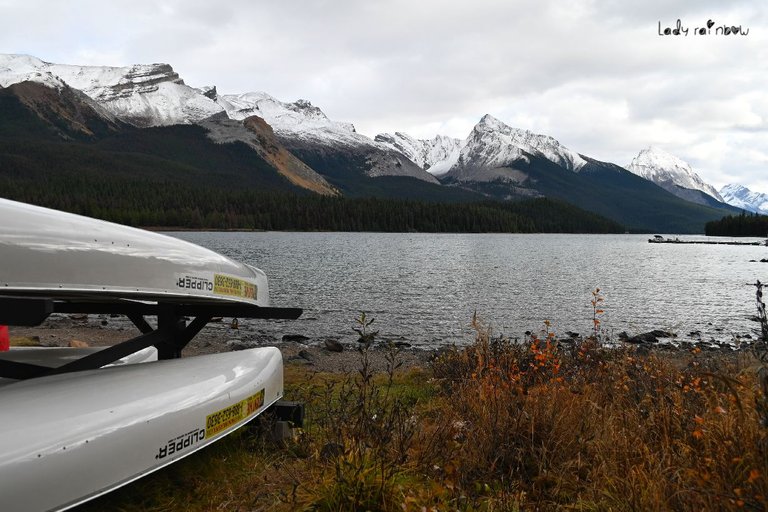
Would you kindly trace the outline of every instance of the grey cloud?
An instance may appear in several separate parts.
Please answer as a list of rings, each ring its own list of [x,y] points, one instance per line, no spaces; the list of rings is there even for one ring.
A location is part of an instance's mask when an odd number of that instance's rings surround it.
[[[76,63],[77,56],[115,56],[107,65],[167,61],[193,86],[214,85],[228,93],[263,90],[283,100],[309,99],[333,118],[352,122],[365,134],[442,125],[459,137],[485,113],[533,125],[519,127],[550,132],[575,150],[623,164],[648,143],[663,141],[669,151],[684,152],[718,178],[732,172],[735,165],[755,173],[763,165],[758,160],[714,163],[713,145],[731,152],[745,145],[764,146],[757,138],[764,124],[708,118],[707,110],[717,110],[718,116],[736,100],[739,113],[766,117],[765,102],[757,101],[768,81],[768,45],[764,34],[768,18],[766,4],[760,0],[727,2],[686,0],[634,2],[619,0],[526,1],[482,0],[471,2],[392,0],[370,2],[355,0],[231,0],[225,3],[191,0],[93,2],[0,2],[5,23],[0,38],[1,51],[26,52],[51,61]],[[691,25],[710,19],[750,25],[752,32],[742,40],[668,39],[657,36],[657,21],[672,23],[678,18]]]

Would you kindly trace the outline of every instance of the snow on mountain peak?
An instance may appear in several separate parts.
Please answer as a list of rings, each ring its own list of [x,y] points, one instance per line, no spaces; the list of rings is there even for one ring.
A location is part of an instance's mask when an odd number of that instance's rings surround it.
[[[729,184],[720,189],[720,194],[726,203],[749,211],[759,213],[764,215],[768,215],[768,194],[752,191],[748,188],[737,184]]]
[[[273,127],[276,134],[286,136],[297,136],[304,139],[320,141],[333,141],[348,145],[373,144],[371,140],[364,136],[357,133],[351,123],[333,121],[328,118],[321,109],[306,100],[300,99],[292,103],[282,102],[264,92],[250,92],[245,94],[227,95],[219,95],[216,100],[230,118],[240,120],[256,115],[262,118]]]
[[[724,198],[726,194],[734,196],[746,194],[751,192],[750,189],[742,185],[736,184],[728,184],[721,188],[719,192]]]
[[[356,132],[355,127],[350,123],[334,121],[328,118],[322,110],[306,100],[301,99],[291,103],[282,102],[264,92],[253,92],[237,95],[219,95],[216,101],[223,107],[230,118],[240,120],[256,115],[265,120],[273,129],[275,134],[291,149],[302,147],[306,150],[315,151],[317,146],[324,148],[336,148],[359,155],[369,176],[409,176],[433,183],[438,183],[435,178],[410,162],[404,159],[399,151],[393,151],[392,147],[369,138]]]
[[[485,130],[502,130],[509,127],[504,123],[499,120],[493,116],[489,114],[485,114],[477,124],[475,127],[476,129]]]
[[[682,188],[698,190],[722,202],[723,198],[712,186],[706,183],[696,174],[688,163],[664,150],[655,146],[651,146],[641,151],[626,168],[635,174],[655,183],[660,184],[670,182]]]
[[[50,87],[63,83],[84,93],[104,107],[107,111],[123,120],[139,126],[151,126],[192,123],[223,111],[214,101],[197,90],[187,86],[169,64],[134,65],[125,67],[85,66],[54,64],[26,55],[0,55],[0,87],[32,79]]]
[[[204,86],[196,89],[199,92],[210,99],[215,100],[217,97],[217,91],[216,86]]]
[[[525,158],[524,153],[542,157],[572,171],[577,172],[587,163],[581,156],[565,147],[558,141],[551,136],[536,134],[529,131],[510,127],[493,116],[486,114],[475,127],[465,143],[458,160],[457,165],[466,165],[471,162],[472,166],[480,166],[488,168],[503,167],[520,158]]]
[[[46,70],[46,63],[34,57],[27,55],[18,55],[0,54],[0,87],[8,87],[13,84],[27,81],[39,83],[55,89],[60,90],[66,86],[61,78]]]
[[[375,137],[376,142],[386,145],[403,154],[420,167],[434,175],[440,175],[446,173],[457,160],[463,143],[462,140],[441,135],[437,135],[431,139],[417,139],[400,131],[393,134],[380,134]]]
[[[303,115],[309,118],[328,120],[327,116],[317,107],[313,106],[309,100],[299,99],[292,103],[286,104],[287,108]]]

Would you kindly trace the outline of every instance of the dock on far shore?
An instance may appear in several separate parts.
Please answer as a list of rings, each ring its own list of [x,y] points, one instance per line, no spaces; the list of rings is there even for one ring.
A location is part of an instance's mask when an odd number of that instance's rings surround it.
[[[648,240],[649,243],[689,244],[697,244],[720,245],[732,245],[755,246],[768,246],[768,240],[758,241],[725,241],[703,240],[682,240],[678,237],[672,238],[665,238],[660,235],[656,235]]]

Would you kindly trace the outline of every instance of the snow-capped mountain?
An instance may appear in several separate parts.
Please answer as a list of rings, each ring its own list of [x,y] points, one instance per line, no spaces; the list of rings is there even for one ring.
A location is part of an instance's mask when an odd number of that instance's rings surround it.
[[[309,101],[300,99],[292,103],[282,102],[264,92],[251,92],[237,95],[218,95],[216,101],[226,112],[231,119],[242,120],[253,115],[259,116],[271,125],[276,134],[283,136],[288,136],[321,142],[333,143],[356,146],[362,143],[367,144],[372,142],[369,138],[357,133],[351,123],[338,122],[330,120],[319,108],[312,105]]]
[[[193,123],[222,111],[222,107],[199,91],[186,85],[168,64],[137,65],[124,67],[88,66],[65,65],[49,63],[27,55],[0,55],[0,86],[6,87],[12,84],[27,81],[40,83],[49,87],[60,89],[65,84],[84,93],[112,114],[124,121],[137,126],[157,126]]]
[[[3,105],[0,109],[0,114],[4,114],[6,123],[2,123],[7,133],[17,137],[32,136],[52,136],[64,140],[89,140],[110,134],[116,134],[127,126],[85,94],[62,83],[59,88],[33,81],[25,81],[20,83],[14,83],[5,88],[0,87]],[[27,122],[16,124],[12,121],[8,123],[10,119],[20,120],[28,115]],[[36,120],[29,123],[30,118]]]
[[[499,178],[509,181],[521,181],[524,177],[518,169],[513,169],[516,163],[527,161],[529,156],[541,157],[571,172],[579,172],[588,162],[577,153],[565,147],[553,137],[511,127],[490,115],[485,114],[465,140],[457,139],[438,135],[433,139],[416,139],[399,131],[394,134],[378,134],[375,140],[400,152],[424,169],[435,175],[447,175],[460,181],[492,181]]]
[[[291,103],[282,102],[263,92],[252,92],[238,95],[219,95],[216,100],[224,109],[231,119],[243,119],[256,115],[264,119],[273,129],[277,137],[291,150],[304,155],[308,159],[313,161],[312,166],[321,168],[332,164],[333,156],[328,154],[328,150],[348,152],[349,164],[361,170],[370,177],[385,176],[406,176],[437,184],[438,180],[414,163],[400,152],[387,145],[375,141],[357,132],[351,123],[340,122],[331,120],[317,107],[306,100],[301,100]]]
[[[460,181],[492,181],[500,178],[512,181],[521,181],[526,177],[517,169],[512,169],[516,164],[528,162],[530,156],[540,157],[570,171],[578,172],[588,163],[579,154],[568,149],[551,136],[535,134],[529,131],[512,128],[490,115],[485,115],[474,128],[463,144],[456,162],[451,167],[447,175]]]
[[[510,127],[494,117],[486,114],[474,128],[467,140],[461,152],[458,163],[465,163],[472,161],[476,164],[480,163],[487,167],[499,167],[504,166],[506,162],[518,158],[523,152],[542,157],[566,169],[577,172],[587,163],[579,154],[568,149],[551,136],[536,134],[529,131]],[[497,151],[492,150],[495,145]]]
[[[377,135],[374,140],[400,152],[423,169],[436,176],[444,174],[449,170],[458,159],[463,143],[461,139],[438,135],[432,139],[416,139],[400,131],[393,134],[385,133]]]
[[[638,230],[653,230],[660,227],[676,232],[698,232],[705,221],[721,217],[730,212],[729,207],[710,198],[715,205],[699,206],[675,198],[653,183],[617,165],[597,160],[570,150],[551,137],[513,128],[487,114],[473,129],[463,144],[458,159],[441,181],[445,186],[474,191],[495,199],[515,199],[523,197],[544,197],[561,200],[619,221],[625,225]],[[691,222],[686,219],[697,219]]]
[[[231,119],[242,121],[251,116],[257,115],[271,125],[277,138],[288,148],[308,152],[310,146],[324,158],[329,159],[329,150],[353,152],[356,171],[371,177],[384,176],[406,176],[437,184],[437,180],[400,153],[357,132],[352,124],[332,121],[321,110],[303,99],[292,103],[283,103],[265,93],[251,93],[219,96],[215,87],[194,88],[187,86],[169,64],[138,65],[123,67],[56,65],[27,55],[0,55],[0,87],[27,82],[34,82],[59,91],[69,87],[86,95],[103,109],[121,121],[140,127],[161,126],[198,123],[223,112]]]
[[[630,171],[664,188],[677,195],[689,200],[691,198],[681,196],[672,185],[686,189],[700,191],[723,203],[723,198],[714,187],[706,183],[696,174],[688,163],[673,155],[655,146],[651,146],[639,153],[626,168]]]
[[[764,215],[768,215],[768,194],[750,191],[747,187],[735,184],[729,184],[720,189],[720,194],[726,203],[748,211],[759,213]]]
[[[330,120],[322,110],[306,100],[285,103],[263,92],[220,95],[214,86],[195,88],[187,86],[169,64],[157,64],[120,67],[59,65],[22,55],[0,55],[0,136],[26,140],[34,153],[47,144],[31,167],[41,167],[58,153],[61,140],[98,142],[99,150],[123,152],[128,148],[143,157],[131,161],[131,167],[147,173],[155,172],[157,158],[193,167],[203,180],[238,179],[246,186],[291,190],[296,186],[319,193],[437,200],[513,199],[544,196],[576,205],[640,230],[687,232],[700,230],[705,222],[737,210],[718,201],[718,194],[699,179],[684,162],[654,150],[637,156],[631,169],[647,170],[685,201],[678,201],[653,183],[614,164],[599,161],[566,148],[554,138],[511,127],[489,115],[483,117],[464,140],[438,136],[429,140],[419,140],[402,133],[382,134],[373,139],[357,132],[352,124]],[[108,160],[94,162],[90,144],[71,146],[76,161],[109,172],[113,164]],[[152,130],[137,130],[126,125],[156,128]],[[702,208],[686,201],[698,201],[708,207]]]
[[[254,149],[261,157],[269,163],[282,175],[295,185],[323,195],[338,195],[338,191],[320,175],[288,151],[276,138],[270,125],[258,116],[251,116],[242,121],[231,119],[223,112],[199,122],[208,132],[208,138],[218,143],[242,142]]]

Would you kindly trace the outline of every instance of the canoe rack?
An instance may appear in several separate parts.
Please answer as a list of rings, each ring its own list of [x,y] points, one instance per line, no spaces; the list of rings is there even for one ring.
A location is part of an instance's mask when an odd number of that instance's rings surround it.
[[[107,301],[96,301],[64,300],[47,297],[0,296],[0,325],[25,326],[35,326],[40,324],[53,313],[76,314],[119,314],[128,317],[142,334],[56,368],[0,359],[0,377],[21,380],[72,372],[96,369],[151,346],[156,347],[159,360],[179,358],[184,347],[215,317],[255,318],[260,319],[297,319],[302,313],[302,309],[265,307],[239,303],[213,302],[146,302],[122,299]],[[144,317],[157,316],[157,327],[153,328]]]

